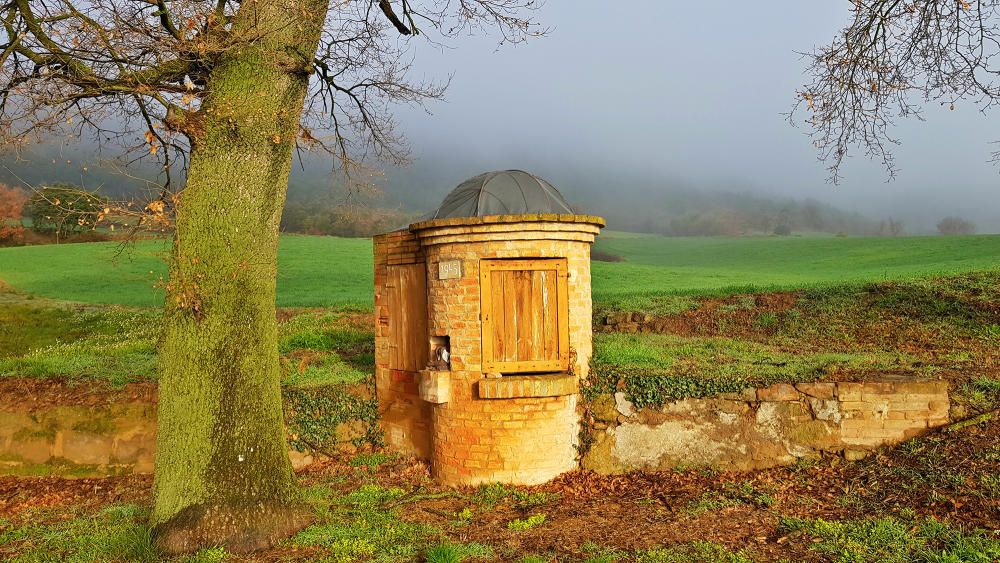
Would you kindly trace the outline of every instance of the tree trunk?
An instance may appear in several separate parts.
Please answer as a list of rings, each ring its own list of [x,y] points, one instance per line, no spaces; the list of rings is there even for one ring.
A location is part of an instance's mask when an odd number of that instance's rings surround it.
[[[293,149],[308,84],[308,69],[316,50],[328,0],[244,0],[231,28],[238,45],[223,55],[212,72],[196,130],[187,131],[193,142],[187,183],[177,202],[176,229],[165,308],[165,333],[160,349],[158,436],[152,521],[158,547],[168,554],[188,552],[209,546],[222,546],[235,553],[265,548],[308,524],[311,514],[297,502],[295,483],[287,453],[282,414],[275,300],[279,222],[287,188]]]

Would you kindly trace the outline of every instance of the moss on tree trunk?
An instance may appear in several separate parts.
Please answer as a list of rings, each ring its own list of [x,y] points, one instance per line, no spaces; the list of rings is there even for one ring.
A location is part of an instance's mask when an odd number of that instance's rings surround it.
[[[315,52],[328,3],[323,0],[256,1],[242,3],[232,30],[233,36],[255,34],[253,40],[224,53],[210,76],[198,133],[193,138],[187,183],[177,202],[176,233],[166,297],[165,335],[160,348],[161,372],[153,519],[158,545],[169,554],[190,551],[214,544],[238,552],[262,548],[306,525],[309,513],[297,505],[294,478],[287,454],[282,417],[275,300],[279,224],[308,78],[306,70]]]

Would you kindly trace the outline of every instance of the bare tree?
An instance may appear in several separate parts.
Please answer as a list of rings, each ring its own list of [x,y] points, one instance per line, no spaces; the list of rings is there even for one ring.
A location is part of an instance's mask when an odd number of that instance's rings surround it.
[[[985,112],[1000,100],[1000,26],[1000,0],[908,0],[853,0],[852,21],[826,46],[808,55],[810,83],[803,87],[791,115],[792,120],[804,113],[821,160],[828,164],[832,180],[837,182],[841,165],[851,146],[859,146],[867,156],[882,161],[892,178],[896,171],[891,148],[899,141],[889,132],[896,119],[911,117],[921,118],[922,104],[937,103],[953,108],[956,102],[963,99],[979,103]]]
[[[158,440],[152,519],[158,546],[170,554],[218,544],[238,553],[266,546],[307,524],[309,512],[299,505],[283,434],[275,310],[275,284],[279,222],[294,150],[324,149],[335,155],[344,171],[377,157],[400,161],[406,154],[388,110],[393,103],[416,103],[442,95],[442,85],[408,82],[410,55],[405,38],[430,30],[442,37],[489,28],[498,29],[506,42],[520,42],[537,31],[525,16],[535,5],[534,0],[6,0],[0,7],[0,143],[16,147],[51,135],[93,138],[94,143],[120,145],[130,158],[158,158],[163,167],[162,189],[143,211],[153,215],[176,215],[162,339]],[[171,176],[177,163],[186,174],[183,182]]]
[[[975,234],[977,229],[975,224],[962,218],[954,216],[948,216],[939,221],[936,226],[938,231],[941,235],[951,236],[956,235],[970,235]]]

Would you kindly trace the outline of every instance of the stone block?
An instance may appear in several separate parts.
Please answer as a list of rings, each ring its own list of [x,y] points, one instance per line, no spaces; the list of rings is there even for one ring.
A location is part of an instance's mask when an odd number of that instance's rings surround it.
[[[931,418],[927,420],[927,428],[937,428],[949,424],[952,420],[948,417],[944,417],[942,418]]]
[[[826,399],[810,398],[809,403],[814,416],[817,420],[834,422],[839,424],[843,418],[839,402],[834,399]]]
[[[946,398],[943,400],[933,400],[929,404],[930,417],[948,417],[950,406],[950,401]]]
[[[757,390],[757,401],[795,401],[799,400],[800,396],[798,392],[792,385],[784,383],[779,383]]]
[[[289,450],[289,457],[293,470],[297,471],[311,465],[314,461],[314,457],[309,453],[305,453],[294,450]]]
[[[120,435],[115,438],[112,453],[112,457],[115,462],[121,464],[135,464],[139,462],[141,458],[146,457],[152,458],[155,451],[155,432],[147,433],[132,433],[129,435]]]
[[[13,440],[2,453],[6,457],[10,457],[17,458],[26,462],[37,464],[47,463],[52,458],[52,442],[44,438],[25,438],[27,439]]]
[[[610,394],[601,394],[594,398],[590,403],[590,412],[594,419],[599,421],[608,422],[616,420],[618,413],[616,407],[616,402],[614,396]]]
[[[577,377],[569,375],[541,375],[537,376],[507,376],[497,379],[483,379],[478,382],[478,397],[484,399],[501,399],[535,397],[557,397],[575,394],[578,390]],[[552,409],[561,409],[561,406],[555,405]]]
[[[889,431],[902,431],[917,428],[921,429],[926,428],[926,422],[924,418],[919,420],[887,420],[883,422],[883,428]]]
[[[845,459],[849,461],[858,461],[862,460],[866,458],[871,454],[870,450],[854,449],[844,449],[844,455]]]
[[[113,446],[113,440],[111,436],[95,434],[89,432],[67,431],[63,433],[62,450],[62,457],[75,464],[88,465],[106,465],[110,462]]]
[[[723,393],[718,395],[718,398],[730,401],[755,402],[757,399],[757,389],[750,387],[748,387],[737,393]]]
[[[807,383],[799,383],[794,386],[798,391],[812,398],[824,400],[830,400],[836,398],[836,385],[832,382],[811,382]]]
[[[614,395],[615,405],[617,412],[626,417],[629,417],[633,415],[635,411],[634,406],[626,397],[625,393],[621,392],[616,392]]]
[[[837,397],[844,402],[862,401],[862,394],[863,384],[852,382],[837,382]]]
[[[868,397],[879,398],[885,395],[891,395],[896,393],[896,387],[894,382],[865,382],[861,384],[862,386],[862,395],[867,399]]]
[[[902,419],[912,421],[925,420],[931,417],[931,411],[928,409],[921,409],[919,410],[895,411],[895,414],[901,414],[903,415]],[[894,419],[890,416],[890,420]]]
[[[948,391],[948,382],[944,380],[930,380],[928,381],[919,381],[901,382],[897,384],[900,391],[911,394],[942,395],[947,395]]]

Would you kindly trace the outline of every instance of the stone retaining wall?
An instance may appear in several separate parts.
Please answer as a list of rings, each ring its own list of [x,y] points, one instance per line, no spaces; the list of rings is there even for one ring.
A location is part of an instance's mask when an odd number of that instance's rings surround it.
[[[701,465],[727,470],[750,470],[794,463],[797,459],[818,457],[823,452],[842,453],[850,459],[858,459],[879,446],[898,443],[950,422],[948,384],[944,381],[901,380],[857,383],[831,382],[774,385],[766,388],[710,398],[676,401],[659,408],[636,409],[621,393],[600,396],[589,404],[588,433],[592,443],[582,459],[582,467],[604,473],[618,473],[636,469],[654,470]],[[61,406],[20,411],[0,411],[0,475],[45,475],[90,476],[152,472],[155,447],[155,403],[136,401],[108,406]],[[289,452],[296,468],[312,463],[311,456]],[[572,396],[536,400],[555,401],[576,399]]]
[[[109,405],[69,405],[16,409],[12,407],[0,411],[0,475],[55,475],[77,477],[95,477],[135,473],[152,473],[156,441],[156,403],[148,401],[132,401]],[[336,430],[342,454],[349,455],[355,450],[350,441],[365,435],[368,429],[362,422],[355,420],[338,425]],[[312,455],[290,450],[289,456],[296,470],[314,462]]]
[[[133,402],[103,407],[81,406],[58,406],[31,412],[0,412],[0,474],[36,475],[99,476],[130,473],[152,473],[155,447],[156,408],[153,403]]]
[[[843,453],[848,459],[859,459],[877,447],[901,442],[949,422],[948,384],[944,381],[909,381],[849,382],[828,382],[774,385],[761,389],[703,399],[690,399],[673,402],[658,409],[637,409],[620,393],[599,396],[590,406],[592,444],[582,459],[582,467],[605,473],[618,473],[630,470],[659,470],[687,466],[709,466],[724,470],[751,470],[795,463],[799,458],[816,458],[823,452]]]

